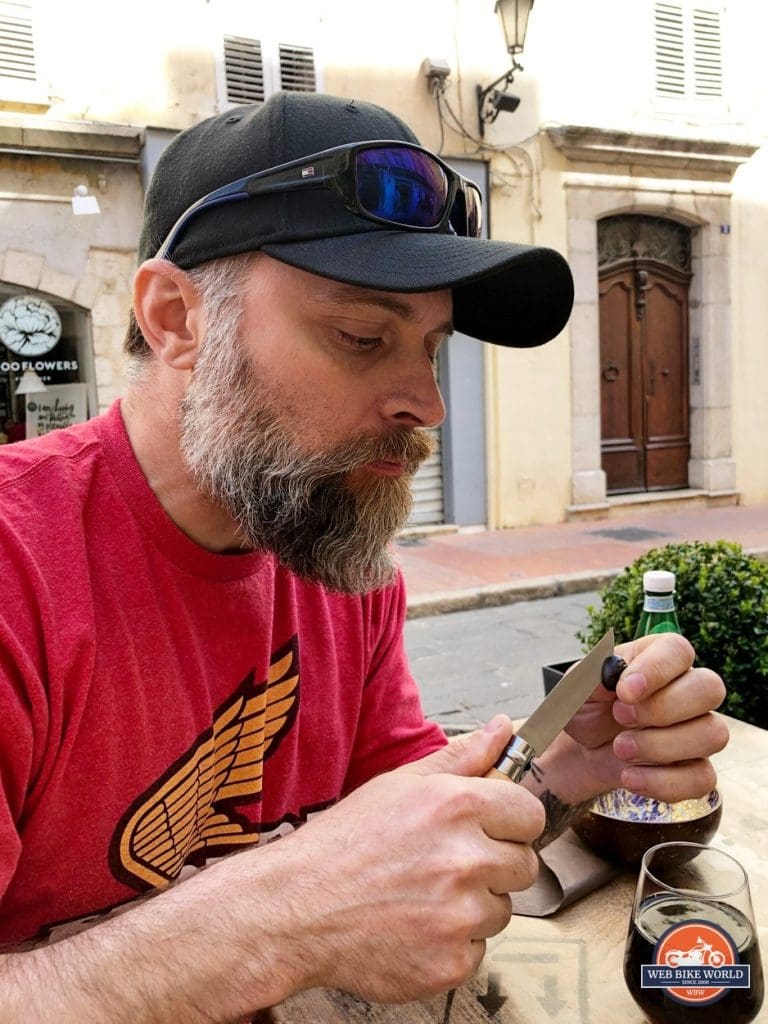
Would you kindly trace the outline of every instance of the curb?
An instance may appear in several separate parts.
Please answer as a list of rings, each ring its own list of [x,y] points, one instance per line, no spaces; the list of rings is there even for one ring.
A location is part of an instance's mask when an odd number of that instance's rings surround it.
[[[567,595],[601,588],[622,571],[623,567],[535,578],[503,584],[486,584],[471,588],[413,596],[408,598],[406,618],[412,619],[460,611],[496,607],[513,603]]]
[[[475,587],[413,596],[408,598],[406,620],[460,611],[503,606],[511,603],[549,598],[603,588],[626,567],[621,567],[542,577],[506,583],[480,585]],[[768,561],[768,547],[744,548],[744,554],[751,555],[763,561]]]

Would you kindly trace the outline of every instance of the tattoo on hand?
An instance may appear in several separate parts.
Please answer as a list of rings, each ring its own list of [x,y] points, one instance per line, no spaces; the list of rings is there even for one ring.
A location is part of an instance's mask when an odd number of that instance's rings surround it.
[[[533,844],[533,850],[538,851],[550,843],[583,814],[593,804],[593,798],[574,804],[565,803],[549,789],[543,789],[539,797],[545,809],[546,815],[546,825],[543,832]],[[537,783],[542,783],[544,776],[544,771],[533,761],[530,768],[532,776]]]

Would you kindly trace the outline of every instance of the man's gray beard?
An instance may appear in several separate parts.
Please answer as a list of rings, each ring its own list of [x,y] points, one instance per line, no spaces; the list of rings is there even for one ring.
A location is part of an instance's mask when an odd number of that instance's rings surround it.
[[[247,546],[273,553],[285,567],[307,580],[345,594],[362,594],[393,582],[397,568],[388,546],[395,533],[406,524],[412,505],[409,478],[434,447],[428,431],[399,428],[378,436],[359,436],[318,454],[302,452],[289,431],[299,432],[301,424],[280,416],[280,395],[259,379],[241,352],[233,327],[226,333],[218,326],[208,333],[181,406],[181,452],[200,490],[234,518]],[[391,478],[366,471],[349,480],[352,470],[380,461],[405,462],[406,475]],[[213,322],[220,324],[229,318],[220,316]]]

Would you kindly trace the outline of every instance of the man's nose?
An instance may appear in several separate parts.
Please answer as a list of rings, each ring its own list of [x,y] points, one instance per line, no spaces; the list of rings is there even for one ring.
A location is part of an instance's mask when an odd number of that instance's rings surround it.
[[[436,367],[425,354],[423,360],[409,367],[408,372],[398,376],[391,389],[385,396],[382,406],[382,414],[391,426],[422,427],[437,427],[444,421],[446,410],[436,375]]]

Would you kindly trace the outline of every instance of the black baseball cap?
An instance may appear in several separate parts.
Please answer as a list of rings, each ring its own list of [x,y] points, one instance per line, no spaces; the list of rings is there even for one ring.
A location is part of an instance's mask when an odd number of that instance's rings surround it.
[[[250,198],[245,202],[223,203],[192,218],[173,250],[172,261],[185,270],[217,258],[255,250],[292,266],[340,282],[383,291],[418,292],[452,289],[456,330],[485,341],[511,347],[533,347],[549,341],[564,328],[573,304],[573,281],[567,263],[556,250],[493,239],[468,238],[454,234],[446,223],[445,229],[425,232],[373,222],[350,211],[331,189],[309,189]],[[201,197],[240,178],[334,147],[354,143],[382,140],[419,144],[415,135],[397,116],[375,104],[320,94],[279,93],[263,104],[237,107],[203,121],[178,134],[160,156],[147,191],[139,253],[140,262],[154,256],[180,216]]]

